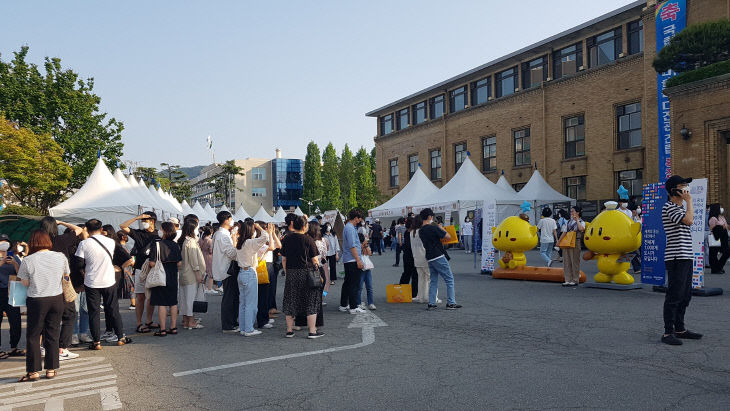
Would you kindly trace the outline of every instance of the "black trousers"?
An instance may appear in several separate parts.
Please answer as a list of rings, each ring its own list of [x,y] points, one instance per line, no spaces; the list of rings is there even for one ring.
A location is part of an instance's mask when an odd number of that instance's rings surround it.
[[[30,373],[41,371],[40,337],[43,336],[43,343],[46,353],[44,364],[46,370],[55,370],[59,368],[59,342],[61,318],[64,308],[63,294],[50,297],[28,297],[26,302],[27,308],[27,319],[26,342],[27,351],[26,358],[26,372]]]
[[[239,296],[239,292],[237,276],[229,276],[223,280],[223,285],[224,291],[221,302],[221,325],[223,330],[233,330],[238,324]]]
[[[19,341],[20,341],[22,328],[21,323],[20,307],[14,307],[9,304],[9,297],[8,288],[0,288],[0,326],[2,323],[3,313],[7,316],[9,323],[10,345],[11,349],[17,348]]]
[[[269,272],[270,287],[269,288],[269,306],[267,309],[267,311],[271,309],[277,309],[276,300],[278,278],[280,267],[279,263],[267,263],[267,269],[272,268]]]
[[[372,238],[371,241],[371,245],[372,251],[373,253],[378,252],[379,255],[381,255],[383,250],[381,248],[381,238],[377,237],[379,238]]]
[[[404,270],[402,274],[400,279],[399,284],[412,284],[412,297],[415,298],[418,293],[418,274],[415,265],[412,263],[407,263],[404,257]]]
[[[358,295],[359,285],[362,273],[362,270],[359,269],[356,262],[344,263],[345,273],[345,278],[342,286],[340,306],[348,306],[352,309],[356,308],[358,304]]]
[[[123,325],[119,309],[117,295],[117,285],[105,288],[94,288],[86,287],[87,310],[88,310],[90,330],[91,336],[94,342],[100,342],[100,307],[103,300],[105,314],[105,318],[109,318],[107,315],[111,316],[112,328],[119,339],[123,338]]]
[[[260,328],[264,325],[268,323],[269,319],[270,298],[271,296],[270,289],[271,283],[267,284],[258,284],[258,308],[256,318],[257,323],[257,327]]]
[[[402,247],[400,244],[396,243],[396,250],[395,261],[395,265],[398,266],[400,262],[400,255],[402,251]]]
[[[68,303],[64,301],[64,309],[62,315],[62,319],[59,346],[61,348],[67,348],[71,345],[71,341],[77,317],[77,314],[75,306],[75,302]],[[104,311],[107,316],[107,327],[110,327],[108,311]]]
[[[327,256],[327,260],[329,264],[330,281],[336,281],[337,277],[337,255]]]
[[[692,268],[693,260],[689,259],[678,259],[665,262],[668,279],[668,285],[663,308],[663,314],[665,326],[665,334],[670,334],[676,331],[685,331],[684,317],[686,309],[691,299],[691,294]]]

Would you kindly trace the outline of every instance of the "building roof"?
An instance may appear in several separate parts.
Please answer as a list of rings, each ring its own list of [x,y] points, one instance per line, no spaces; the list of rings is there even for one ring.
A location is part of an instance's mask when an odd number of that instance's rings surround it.
[[[405,97],[381,107],[366,113],[366,116],[374,117],[387,110],[391,109],[419,96],[428,94],[436,90],[442,89],[460,81],[464,78],[530,51],[546,45],[554,41],[571,35],[596,24],[610,19],[630,10],[641,7],[645,7],[647,3],[646,0],[638,0],[615,10],[559,33],[548,38],[527,46],[516,51],[491,61],[465,72]]]

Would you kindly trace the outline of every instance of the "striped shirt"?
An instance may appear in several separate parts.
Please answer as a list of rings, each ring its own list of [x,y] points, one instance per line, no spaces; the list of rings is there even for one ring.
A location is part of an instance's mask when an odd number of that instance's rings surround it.
[[[50,251],[40,251],[24,258],[19,268],[17,277],[30,282],[26,296],[35,298],[42,297],[51,297],[59,295],[63,293],[62,282],[62,276],[70,272],[68,261],[62,253]]]
[[[664,229],[666,236],[666,245],[664,257],[665,261],[680,259],[693,259],[693,252],[690,226],[683,223],[682,220],[685,217],[686,211],[683,207],[677,205],[671,201],[667,201],[662,208],[662,220]]]

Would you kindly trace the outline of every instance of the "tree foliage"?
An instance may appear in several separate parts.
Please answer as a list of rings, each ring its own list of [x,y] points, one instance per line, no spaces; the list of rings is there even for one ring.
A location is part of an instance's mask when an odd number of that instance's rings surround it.
[[[44,74],[37,65],[26,62],[29,47],[25,46],[14,54],[14,59],[8,62],[0,61],[0,111],[4,111],[5,118],[31,130],[38,135],[50,135],[63,150],[63,161],[71,167],[72,173],[68,187],[61,187],[56,191],[78,188],[82,185],[95,166],[99,150],[109,166],[113,167],[122,154],[123,146],[121,139],[123,124],[114,118],[107,119],[107,114],[99,111],[101,98],[93,93],[94,82],[93,78],[81,79],[77,73],[69,69],[62,68],[60,59],[45,57]]]
[[[307,214],[312,214],[322,199],[323,192],[322,183],[322,178],[320,158],[320,151],[317,144],[311,140],[307,147],[307,151],[304,162],[304,166],[303,199],[302,206]]]
[[[163,169],[159,172],[164,176],[166,181],[162,184],[164,189],[170,192],[177,200],[181,202],[185,199],[189,198],[192,193],[192,189],[187,180],[187,175],[180,170],[181,166],[168,163],[161,163],[160,166]]]
[[[340,177],[339,162],[336,151],[331,141],[326,147],[323,153],[322,160],[323,164],[322,171],[322,200],[320,203],[322,211],[331,210],[340,210],[342,203],[340,196],[340,184],[339,179]]]
[[[5,179],[7,183],[7,189],[14,198],[21,206],[30,207],[42,212],[54,205],[63,197],[63,192],[68,184],[72,173],[71,169],[63,160],[63,150],[51,137],[49,133],[36,134],[31,130],[0,118],[0,178]]]
[[[690,25],[672,38],[669,44],[663,47],[653,62],[653,67],[659,74],[671,70],[680,73],[713,64],[730,58],[730,19]]]
[[[373,176],[373,170],[371,166],[370,158],[369,154],[362,146],[358,151],[354,159],[355,185],[357,204],[358,207],[364,210],[367,210],[376,206],[375,201],[375,195],[376,191]]]
[[[235,178],[238,176],[245,176],[243,168],[236,165],[234,160],[229,160],[220,165],[222,172],[210,178],[210,182],[215,187],[215,198],[222,202],[229,208],[235,195]]]
[[[356,192],[354,172],[354,166],[355,166],[352,152],[347,144],[346,144],[343,149],[340,159],[340,191],[342,207],[342,211],[346,212],[358,206],[356,196]]]

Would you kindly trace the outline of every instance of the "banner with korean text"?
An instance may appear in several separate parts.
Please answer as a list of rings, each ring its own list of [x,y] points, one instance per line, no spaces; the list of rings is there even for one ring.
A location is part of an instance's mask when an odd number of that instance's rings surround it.
[[[481,248],[482,252],[481,263],[481,271],[483,272],[487,271],[492,272],[495,268],[495,251],[492,242],[492,227],[496,227],[497,223],[497,215],[496,202],[493,200],[485,200],[482,209],[482,235]]]

